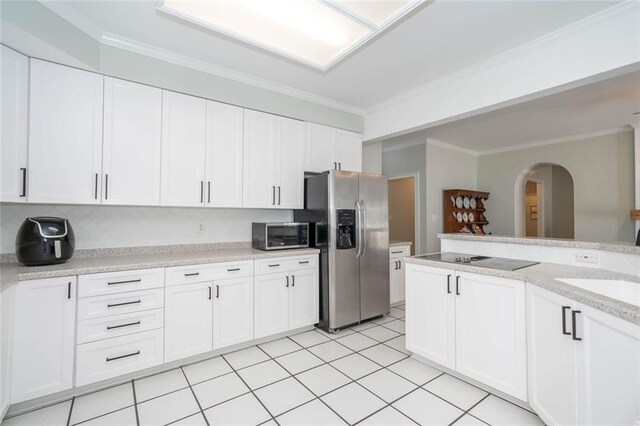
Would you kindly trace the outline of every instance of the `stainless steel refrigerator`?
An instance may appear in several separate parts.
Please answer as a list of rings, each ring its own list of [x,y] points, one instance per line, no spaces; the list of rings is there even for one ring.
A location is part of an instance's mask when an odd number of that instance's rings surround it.
[[[295,221],[310,222],[310,245],[320,249],[320,327],[329,330],[335,330],[388,313],[390,308],[389,287],[388,181],[386,177],[381,175],[332,170],[321,174],[305,178],[305,208],[294,212]]]

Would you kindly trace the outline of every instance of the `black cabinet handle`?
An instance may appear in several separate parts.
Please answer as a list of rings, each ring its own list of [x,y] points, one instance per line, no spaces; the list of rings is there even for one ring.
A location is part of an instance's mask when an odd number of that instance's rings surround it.
[[[569,308],[570,310],[570,306],[562,306],[562,334],[566,335],[570,335],[571,333],[566,330],[566,312]]]
[[[211,201],[211,183],[209,180],[207,184],[208,187],[207,192],[208,192],[207,199],[207,203],[210,203]]]
[[[291,276],[292,280],[292,285],[290,286],[295,287],[295,276],[293,275]]]
[[[107,306],[108,308],[122,306],[128,305],[137,304],[141,303],[141,300],[137,300],[135,301],[127,302],[112,304],[108,304]]]
[[[141,321],[137,321],[135,322],[112,326],[107,326],[106,329],[109,330],[121,328],[130,326],[139,325],[141,324]]]
[[[219,294],[220,296],[219,289],[219,285],[216,285],[216,298],[220,299],[219,298]]]
[[[278,205],[281,205],[281,186],[278,186]]]
[[[113,357],[109,358],[108,356],[106,359],[107,363],[108,362],[116,360],[133,356],[139,355],[141,353],[138,349],[136,352],[124,355]]]
[[[459,288],[459,282],[460,276],[456,276],[456,295],[458,296],[460,295]]]
[[[337,170],[338,169],[337,162],[332,163],[334,164],[334,169]]]
[[[577,327],[576,323],[577,323],[576,319],[576,315],[582,312],[579,310],[573,310],[572,313],[572,339],[578,341],[582,341],[582,338],[577,337]]]
[[[208,299],[211,300],[212,298],[212,288],[210,285],[208,288]]]
[[[272,205],[275,205],[275,186],[272,186]]]
[[[71,299],[71,282],[68,282],[68,299]]]
[[[230,268],[232,269],[227,269],[228,272],[231,272],[240,271],[240,268]]]
[[[196,273],[185,273],[184,275],[185,277],[198,276],[199,274],[199,272],[194,272]]]
[[[26,197],[26,175],[27,169],[25,168],[20,168],[20,169],[22,173],[22,192],[20,196],[18,197]]]
[[[286,276],[286,286],[288,289],[289,285],[289,276]]]
[[[108,282],[107,285],[116,285],[123,284],[136,283],[141,282],[141,279],[136,279],[132,280],[128,280],[112,282]]]
[[[310,262],[308,261],[300,261],[297,263],[302,264],[307,264]]]
[[[200,187],[201,198],[200,202],[203,203],[204,201],[204,181],[201,181],[200,184],[201,184]]]
[[[281,265],[279,264],[270,264],[267,266],[272,267],[278,267]]]
[[[399,254],[403,252],[402,250],[398,251],[393,251],[390,253],[395,254]]]
[[[105,174],[105,200],[109,199],[108,198],[108,174]]]
[[[338,162],[338,169],[341,170],[341,162]]]
[[[448,275],[447,276],[447,293],[450,294],[451,294],[450,284],[451,274],[450,274]]]
[[[95,176],[95,182],[94,195],[94,199],[97,199],[98,187],[98,173],[96,173]]]

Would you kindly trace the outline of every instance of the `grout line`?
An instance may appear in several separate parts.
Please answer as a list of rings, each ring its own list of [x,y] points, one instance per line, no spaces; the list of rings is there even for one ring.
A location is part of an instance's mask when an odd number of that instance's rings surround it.
[[[460,420],[463,417],[468,414],[472,417],[473,417],[479,420],[483,423],[488,424],[482,420],[476,417],[469,413],[469,412],[492,394],[489,393],[482,398],[468,409],[466,410],[458,417],[452,422],[448,425],[450,426],[454,424]]]
[[[209,422],[199,401],[192,386],[191,385],[187,376],[182,367],[180,367],[180,369],[185,379],[186,380],[190,390],[200,410],[200,412],[204,418],[206,424],[209,426]],[[186,417],[188,417],[194,414],[195,413],[193,413]]]
[[[135,381],[133,380],[131,380],[132,391],[133,395],[134,403],[134,409],[135,413],[136,421],[137,426],[140,426],[139,414],[138,412],[137,401],[137,397],[135,387]]]
[[[74,406],[75,398],[74,396],[71,401],[71,403],[70,407],[66,424],[68,426],[70,425],[71,417]],[[1,424],[1,419],[0,422]]]

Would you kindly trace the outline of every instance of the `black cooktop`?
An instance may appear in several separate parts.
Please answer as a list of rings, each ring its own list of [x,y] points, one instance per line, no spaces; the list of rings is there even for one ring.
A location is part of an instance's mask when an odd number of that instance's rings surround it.
[[[482,267],[509,271],[513,271],[538,264],[540,263],[538,262],[497,257],[479,256],[469,254],[453,253],[444,252],[442,253],[438,253],[426,255],[415,256],[414,258],[454,264],[464,264],[472,266]]]

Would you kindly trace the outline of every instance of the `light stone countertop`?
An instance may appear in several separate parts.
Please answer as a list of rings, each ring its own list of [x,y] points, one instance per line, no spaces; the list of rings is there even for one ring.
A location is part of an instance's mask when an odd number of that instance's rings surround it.
[[[453,264],[437,261],[421,259],[414,257],[405,258],[405,263],[448,269],[459,271],[513,279],[527,282],[612,315],[640,326],[640,308],[636,306],[561,282],[557,278],[567,279],[572,278],[623,280],[640,284],[640,278],[634,276],[612,272],[596,268],[569,266],[565,265],[546,263],[542,263],[514,271],[508,271],[462,264]]]
[[[246,247],[239,248],[222,248],[211,250],[171,252],[73,258],[63,264],[27,267],[17,263],[0,263],[0,289],[18,281],[80,275],[96,273],[111,272],[141,269],[192,265],[225,262],[318,254],[319,250],[314,248],[266,251],[262,251]]]
[[[602,250],[623,253],[640,255],[640,246],[636,246],[632,243],[628,242],[611,243],[591,242],[578,241],[569,239],[556,239],[550,238],[528,237],[501,236],[491,235],[481,235],[471,234],[453,233],[441,234],[437,234],[439,239],[444,239],[470,241],[476,241],[480,240],[486,242],[519,244],[545,246],[574,248],[583,249]]]
[[[390,248],[395,247],[407,246],[407,245],[411,246],[412,244],[412,242],[410,241],[406,241],[390,240],[389,245]]]

